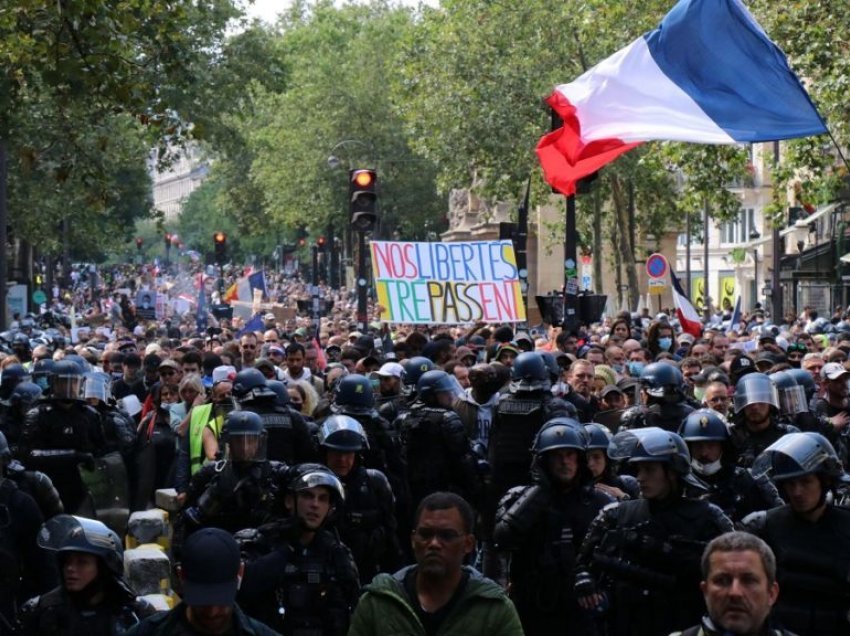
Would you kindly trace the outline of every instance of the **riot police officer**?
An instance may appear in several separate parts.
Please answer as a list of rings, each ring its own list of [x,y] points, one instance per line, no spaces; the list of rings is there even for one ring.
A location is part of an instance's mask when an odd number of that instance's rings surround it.
[[[640,496],[639,486],[636,479],[630,475],[618,475],[613,461],[608,458],[607,451],[613,435],[608,428],[601,424],[594,423],[584,425],[588,437],[586,447],[586,459],[588,468],[591,474],[594,487],[617,500],[635,499]]]
[[[64,510],[59,494],[49,477],[41,471],[29,471],[17,460],[13,459],[10,447],[5,436],[0,431],[0,479],[5,478],[15,483],[19,489],[32,497],[38,506],[43,518],[48,519],[63,512]]]
[[[733,529],[731,521],[713,504],[683,497],[685,483],[690,481],[691,459],[685,442],[676,434],[657,427],[648,427],[619,432],[614,436],[607,452],[613,460],[625,460],[636,467],[641,499],[616,502],[604,508],[591,525],[580,552],[576,574],[576,591],[581,606],[601,612],[609,604],[606,621],[609,633],[653,636],[670,633],[680,625],[698,622],[704,609],[699,589],[701,556],[706,543],[716,536]]]
[[[492,475],[489,498],[493,505],[512,487],[530,483],[529,467],[532,459],[531,444],[544,423],[556,417],[569,417],[570,413],[564,401],[550,394],[551,383],[548,370],[542,356],[534,352],[524,352],[517,356],[511,369],[511,381],[509,392],[500,399],[496,407],[491,426],[488,450],[488,457]]]
[[[785,424],[791,425],[802,431],[811,431],[820,433],[827,437],[834,446],[839,440],[838,433],[834,427],[829,424],[828,418],[811,409],[805,385],[798,382],[798,375],[788,370],[783,370],[769,375],[770,380],[776,388],[779,407],[779,421]],[[814,382],[806,371],[799,370],[806,375],[813,386]]]
[[[124,632],[154,611],[150,605],[135,595],[123,579],[123,553],[120,538],[100,521],[67,515],[58,515],[43,524],[38,534],[38,545],[57,554],[63,582],[60,586],[27,602],[22,611],[22,634],[29,636],[73,635],[108,636]]]
[[[480,495],[479,478],[476,472],[477,463],[472,454],[469,440],[459,416],[450,408],[459,386],[445,371],[433,370],[422,374],[417,385],[418,399],[399,419],[399,426],[407,467],[407,480],[413,509],[426,495],[439,491],[450,491],[460,494],[469,501],[474,501]]]
[[[416,391],[417,382],[423,373],[436,369],[436,365],[430,359],[423,356],[415,356],[400,363],[403,369],[401,394],[395,399],[385,401],[379,405],[379,414],[391,424],[415,402],[417,396]]]
[[[361,584],[367,584],[378,572],[393,572],[399,565],[400,548],[398,543],[393,491],[385,475],[376,469],[364,468],[359,456],[368,443],[365,432],[359,422],[346,415],[332,415],[325,420],[320,428],[319,435],[322,460],[334,473],[344,486],[345,496],[335,512],[335,525],[343,542],[351,550],[359,571]]]
[[[97,511],[97,503],[93,501],[88,483],[101,478],[120,485],[120,480],[110,480],[110,464],[97,465],[100,456],[111,450],[102,421],[97,412],[82,400],[83,372],[79,365],[70,359],[57,362],[51,381],[51,397],[41,401],[27,413],[25,426],[21,437],[19,454],[26,466],[43,471],[50,477],[59,492],[65,511],[93,517]],[[108,500],[108,489],[99,490]]]
[[[288,406],[279,406],[277,394],[267,386],[266,379],[260,371],[254,368],[247,368],[239,372],[234,380],[232,395],[238,403],[240,409],[258,414],[267,433],[267,450],[269,458],[290,465],[315,459],[315,450],[309,430],[302,416]]]
[[[21,364],[15,363],[9,365],[0,372],[0,421],[6,418],[6,414],[10,409],[9,400],[15,388],[21,383],[30,381],[30,374]]]
[[[41,389],[45,397],[49,397],[50,379],[54,372],[56,363],[51,358],[44,358],[36,361],[33,365],[31,371],[32,382],[38,385]]]
[[[510,592],[526,634],[546,634],[559,632],[590,635],[597,633],[590,614],[578,606],[572,581],[577,553],[592,521],[603,507],[615,500],[592,486],[592,477],[586,463],[587,434],[580,423],[570,418],[558,417],[547,422],[536,436],[533,445],[532,484],[511,489],[500,502],[496,515],[493,539],[497,551],[509,553],[511,557],[509,569]]]
[[[16,450],[19,444],[27,413],[43,396],[41,388],[33,382],[20,382],[13,390],[4,409],[0,413],[0,432],[4,432],[12,448]]]
[[[814,432],[788,434],[769,445],[753,464],[753,474],[768,476],[778,484],[789,504],[771,510],[753,513],[743,520],[745,529],[761,537],[774,551],[777,561],[777,578],[781,593],[772,613],[782,626],[797,633],[815,636],[849,633],[850,627],[848,612],[850,557],[850,509],[828,503],[829,492],[848,479],[834,450],[826,438]]]
[[[221,440],[225,450],[224,458],[204,466],[192,477],[183,510],[178,517],[175,530],[175,551],[179,553],[179,546],[186,537],[199,527],[214,526],[234,533],[245,528],[253,528],[272,521],[283,515],[282,492],[286,465],[265,459],[267,434],[259,414],[247,411],[234,411],[228,415],[222,431]]]
[[[327,467],[317,464],[303,464],[293,468],[285,499],[291,517],[253,532],[238,533],[237,540],[248,541],[250,550],[264,553],[257,558],[248,560],[239,596],[239,604],[249,615],[262,621],[285,636],[343,636],[347,632],[351,613],[359,593],[359,576],[351,552],[326,525],[328,518],[344,500],[344,489],[338,478]]]
[[[777,391],[767,375],[760,373],[748,373],[738,380],[733,399],[734,425],[731,431],[733,444],[736,452],[738,466],[750,467],[757,456],[771,444],[789,432],[798,432],[797,428],[778,421],[779,407]]]
[[[692,412],[685,420],[679,430],[679,434],[689,446],[692,470],[701,483],[701,488],[689,488],[688,493],[703,498],[719,507],[735,523],[750,513],[779,506],[783,503],[776,488],[766,477],[754,478],[750,470],[735,465],[734,449],[731,444],[731,434],[725,420],[715,410],[703,408]],[[708,488],[707,494],[702,490],[703,485]]]
[[[676,431],[681,423],[693,409],[687,402],[684,390],[684,380],[681,371],[669,362],[656,362],[646,366],[640,377],[642,404],[627,409],[621,416],[620,430],[626,430],[647,427],[657,427],[670,431]]]

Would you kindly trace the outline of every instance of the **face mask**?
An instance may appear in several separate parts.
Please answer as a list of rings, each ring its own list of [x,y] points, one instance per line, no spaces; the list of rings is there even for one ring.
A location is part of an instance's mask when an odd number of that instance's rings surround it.
[[[704,464],[694,459],[691,463],[694,471],[702,475],[709,476],[713,475],[721,469],[721,460],[717,460],[708,464]]]
[[[702,387],[695,386],[693,392],[694,398],[701,403],[704,397],[705,389],[706,388]]]
[[[662,338],[659,338],[658,341],[659,348],[664,351],[668,351],[672,345],[672,338],[666,337]]]
[[[641,375],[645,367],[645,363],[638,361],[630,361],[628,364],[628,369],[631,376],[639,378]]]
[[[618,374],[623,372],[625,365],[623,364],[612,364],[612,367]]]
[[[113,379],[114,380],[118,380],[123,379],[123,373],[121,372],[113,372],[111,375]]]

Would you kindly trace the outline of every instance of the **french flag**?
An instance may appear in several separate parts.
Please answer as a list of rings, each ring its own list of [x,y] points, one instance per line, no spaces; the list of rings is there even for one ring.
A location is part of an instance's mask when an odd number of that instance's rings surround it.
[[[759,142],[827,133],[826,125],[780,49],[768,37],[740,0],[680,0],[656,28],[596,65],[573,82],[557,86],[547,101],[562,119],[564,126],[542,137],[536,149],[548,183],[564,194],[574,194],[575,183],[646,140],[667,140],[713,144]]]
[[[670,273],[673,290],[672,291],[673,298],[676,309],[676,314],[683,331],[692,335],[696,338],[702,337],[702,323],[698,313],[684,292],[682,288],[679,280],[671,268]]]

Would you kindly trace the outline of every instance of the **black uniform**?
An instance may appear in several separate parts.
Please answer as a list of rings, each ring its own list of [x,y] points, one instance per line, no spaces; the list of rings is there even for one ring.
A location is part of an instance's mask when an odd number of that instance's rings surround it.
[[[95,409],[81,402],[71,402],[61,406],[53,399],[39,404],[28,412],[19,452],[26,465],[31,468],[41,470],[49,476],[58,490],[66,511],[72,514],[80,513],[90,517],[95,514],[88,501],[88,492],[80,475],[78,464],[91,462],[91,458],[98,456],[111,449],[101,418]]]
[[[300,413],[288,407],[275,404],[276,396],[266,398],[257,398],[241,403],[240,409],[260,414],[264,428],[267,432],[267,455],[269,459],[290,465],[300,463],[313,461],[316,457],[316,449],[308,427]]]
[[[270,461],[247,463],[221,460],[203,467],[192,477],[184,506],[175,524],[175,552],[179,552],[179,547],[188,535],[200,527],[217,527],[232,533],[247,528],[254,528],[271,522],[284,516],[283,499],[287,468],[283,463]]]
[[[111,636],[124,633],[144,618],[153,614],[154,610],[147,602],[134,596],[127,586],[116,581],[114,585],[110,585],[103,601],[93,606],[87,603],[83,593],[70,593],[61,586],[27,602],[22,611],[22,628],[20,633],[25,636]]]
[[[365,468],[358,465],[347,476],[339,478],[345,489],[345,500],[335,514],[336,521],[335,525],[344,544],[351,550],[359,572],[362,585],[370,582],[375,575],[381,572],[393,572],[399,566],[400,553],[397,535],[397,525],[394,510],[394,496],[386,476],[378,470]]]
[[[438,491],[451,491],[459,494],[471,502],[476,502],[480,493],[480,482],[475,469],[476,463],[462,421],[454,411],[437,406],[430,406],[417,401],[410,410],[399,418],[398,427],[402,438],[411,503],[414,508],[425,496]]]
[[[30,496],[19,490],[13,481],[0,476],[0,634],[11,634],[19,606],[31,596],[50,589],[58,583],[55,561],[51,555],[37,546],[36,537],[43,519],[36,503]]]
[[[747,468],[751,467],[756,458],[769,446],[785,434],[793,432],[800,432],[795,427],[785,424],[777,423],[773,417],[768,427],[761,431],[753,432],[748,428],[744,422],[739,420],[731,430],[731,440],[737,456],[737,462],[739,466]]]
[[[778,507],[784,504],[775,486],[766,476],[756,479],[748,469],[732,465],[725,465],[714,475],[697,475],[698,480],[709,490],[703,491],[686,485],[686,492],[688,496],[705,500],[717,506],[734,522],[740,521],[747,515],[753,512]]]
[[[596,633],[593,617],[578,606],[573,583],[577,554],[592,521],[603,507],[612,502],[612,498],[592,487],[577,487],[565,492],[556,491],[545,477],[539,476],[535,485],[512,488],[499,504],[493,536],[496,551],[511,553],[510,569],[511,595],[526,634],[550,634],[559,633],[592,635]]]
[[[310,543],[305,546],[300,543],[301,525],[295,520],[287,520],[259,530],[254,548],[267,553],[248,561],[238,599],[240,605],[247,614],[265,623],[285,636],[343,636],[347,633],[351,614],[359,595],[359,576],[351,552],[330,530],[319,529]]]
[[[609,633],[652,636],[667,634],[682,626],[698,622],[704,611],[703,599],[699,589],[701,556],[706,544],[715,537],[733,529],[732,523],[719,508],[708,503],[674,496],[664,500],[641,499],[621,502],[607,506],[592,523],[578,557],[577,582],[591,578],[608,594],[610,606],[606,618]]]
[[[26,470],[24,466],[16,460],[12,460],[5,470],[5,476],[16,483],[20,490],[30,495],[36,502],[45,520],[57,514],[64,512],[64,507],[58,492],[49,476],[42,472]]]
[[[630,407],[624,411],[621,417],[619,430],[628,430],[647,427],[656,427],[673,432],[677,431],[682,422],[694,409],[682,398],[680,402],[672,403],[651,401],[649,404]]]
[[[777,566],[777,579],[781,592],[772,614],[783,627],[805,636],[824,636],[850,633],[850,620],[847,615],[850,607],[850,509],[828,505],[818,521],[811,523],[796,515],[789,506],[751,514],[742,522],[745,529],[761,537],[772,549],[776,556]]]

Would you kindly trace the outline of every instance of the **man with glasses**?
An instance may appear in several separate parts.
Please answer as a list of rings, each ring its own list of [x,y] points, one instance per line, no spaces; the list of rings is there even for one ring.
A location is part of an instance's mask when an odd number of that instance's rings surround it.
[[[475,547],[473,531],[474,513],[470,505],[461,497],[453,493],[436,492],[423,499],[416,512],[411,543],[416,563],[393,574],[380,574],[366,587],[352,618],[349,636],[424,633],[438,635],[449,634],[464,634],[468,636],[521,636],[523,631],[514,606],[499,586],[463,563]]]
[[[257,358],[258,340],[256,335],[252,331],[247,333],[243,334],[240,340],[241,358],[241,368],[249,368],[253,366]]]

